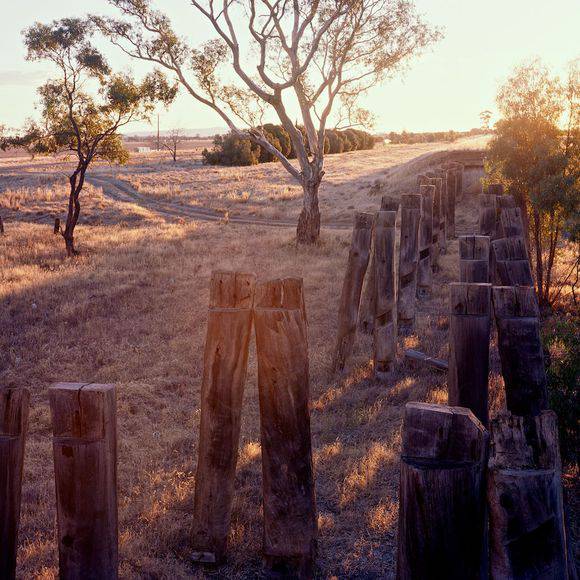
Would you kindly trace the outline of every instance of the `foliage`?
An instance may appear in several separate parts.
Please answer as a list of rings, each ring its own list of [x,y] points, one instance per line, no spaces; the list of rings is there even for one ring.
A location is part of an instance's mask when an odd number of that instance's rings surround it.
[[[250,139],[241,137],[231,132],[224,136],[219,135],[214,138],[212,150],[205,149],[202,153],[204,163],[211,165],[253,165],[266,162],[276,161],[278,159],[268,151],[254,143]],[[365,131],[351,129],[347,131],[331,130],[326,130],[325,150],[326,154],[342,153],[347,145],[347,151],[373,149],[375,141],[374,137]],[[285,140],[285,130],[279,125],[268,124],[260,128],[267,137],[269,142],[278,148],[283,149],[290,146],[289,139]],[[288,158],[293,158],[291,149],[288,153]]]
[[[488,146],[487,165],[489,180],[500,181],[515,198],[525,217],[538,295],[542,307],[551,306],[559,282],[553,279],[554,268],[562,248],[562,237],[578,239],[578,216],[580,209],[580,76],[577,63],[573,63],[566,84],[550,73],[540,61],[536,60],[519,67],[500,89],[497,98],[502,118],[495,124],[495,133]]]
[[[580,427],[579,423],[580,407],[580,319],[569,316],[567,317],[554,317],[545,322],[543,329],[543,340],[545,347],[549,352],[550,364],[547,371],[550,402],[550,406],[558,414],[561,453],[564,461],[577,465],[580,446]]]
[[[37,23],[23,32],[28,61],[47,60],[56,66],[57,75],[39,88],[42,121],[38,123],[31,121],[22,134],[11,137],[7,145],[24,147],[34,154],[48,155],[68,151],[76,156],[76,166],[69,178],[70,195],[66,225],[62,232],[69,255],[75,254],[73,233],[80,213],[80,196],[88,167],[96,159],[122,163],[129,158],[117,130],[132,121],[147,119],[152,112],[157,101],[169,103],[176,94],[176,85],[171,86],[159,71],[152,72],[139,83],[127,74],[113,74],[104,57],[90,42],[96,29],[90,21],[76,18],[67,18],[48,24]]]

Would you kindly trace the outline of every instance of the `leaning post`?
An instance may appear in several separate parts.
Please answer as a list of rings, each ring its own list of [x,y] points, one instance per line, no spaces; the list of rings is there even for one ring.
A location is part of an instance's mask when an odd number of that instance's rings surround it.
[[[204,358],[204,366],[201,393],[201,415],[194,505],[193,560],[202,563],[222,563],[225,557],[234,490],[234,482],[238,453],[242,402],[245,384],[253,315],[252,311],[256,278],[253,273],[217,271],[212,274],[210,286],[209,313]]]
[[[335,372],[344,370],[346,363],[352,352],[356,333],[363,282],[369,261],[374,218],[374,214],[357,212],[355,216],[355,220],[350,250],[343,285],[339,307],[337,341],[333,364],[333,368]]]

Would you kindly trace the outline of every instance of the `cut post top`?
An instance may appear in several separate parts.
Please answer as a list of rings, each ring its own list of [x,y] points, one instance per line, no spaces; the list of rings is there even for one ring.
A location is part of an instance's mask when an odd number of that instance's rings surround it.
[[[481,316],[490,315],[491,309],[491,295],[492,285],[488,283],[460,283],[450,283],[450,313],[456,315],[468,315]]]
[[[484,426],[468,408],[426,403],[413,402],[406,404],[405,410],[402,439],[402,455],[406,460],[443,463],[478,463],[485,457],[487,443],[489,436]]]
[[[256,308],[279,309],[303,309],[303,282],[302,278],[285,278],[266,281],[258,284],[256,290]]]
[[[376,225],[377,229],[382,228],[394,228],[396,223],[396,218],[397,212],[393,211],[386,211],[380,210],[377,215]]]
[[[494,184],[489,184],[487,190],[487,194],[491,195],[495,195],[498,196],[503,195],[504,191],[504,187],[503,184],[499,183],[492,183]]]
[[[421,210],[422,198],[420,194],[403,194],[401,197],[401,205],[402,209],[412,209]]]
[[[459,249],[460,259],[477,260],[489,260],[490,244],[490,237],[481,235],[471,235],[469,236],[459,236]]]
[[[256,279],[256,275],[252,273],[232,271],[213,271],[210,284],[210,308],[251,308],[253,304]]]
[[[397,212],[399,208],[399,201],[394,200],[387,196],[383,196],[381,199],[381,204],[380,211],[390,211]]]
[[[497,286],[493,288],[493,303],[495,316],[501,318],[535,318],[539,317],[539,308],[534,288],[529,286]]]
[[[79,383],[57,383],[49,388],[49,397],[52,414],[53,433],[55,437],[72,438],[78,438],[90,441],[102,439],[110,427],[109,422],[114,420],[114,413],[116,392],[114,384]]]
[[[373,213],[363,212],[355,212],[354,217],[354,229],[372,229],[374,224],[375,216]]]

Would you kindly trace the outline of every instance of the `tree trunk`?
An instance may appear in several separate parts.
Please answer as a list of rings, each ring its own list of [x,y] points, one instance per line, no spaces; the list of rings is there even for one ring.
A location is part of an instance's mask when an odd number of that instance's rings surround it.
[[[70,191],[67,217],[65,229],[62,235],[65,241],[65,245],[68,257],[72,257],[78,254],[74,244],[74,230],[79,218],[81,206],[80,205],[79,196],[84,184],[86,167],[77,170],[70,176],[69,180],[71,189]]]
[[[312,244],[318,241],[320,234],[320,214],[318,196],[318,192],[321,176],[303,181],[303,189],[304,195],[303,204],[303,208],[299,217],[297,228],[297,243]]]

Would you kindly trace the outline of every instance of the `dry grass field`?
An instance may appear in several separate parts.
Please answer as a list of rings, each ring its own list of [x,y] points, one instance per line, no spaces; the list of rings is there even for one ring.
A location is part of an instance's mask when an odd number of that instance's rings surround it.
[[[313,445],[320,533],[318,566],[320,578],[390,578],[394,576],[397,520],[398,464],[402,410],[408,400],[446,401],[446,376],[431,369],[412,367],[402,359],[402,349],[409,346],[441,358],[447,358],[447,284],[458,279],[457,241],[452,241],[436,276],[433,297],[420,303],[416,329],[399,340],[399,361],[387,386],[371,380],[371,343],[360,338],[347,374],[335,378],[329,371],[335,336],[337,308],[350,239],[349,230],[324,230],[320,244],[308,249],[294,245],[294,230],[166,218],[135,203],[116,201],[94,186],[87,193],[87,212],[78,230],[80,258],[66,261],[62,244],[45,221],[33,219],[62,209],[64,188],[46,176],[61,170],[45,161],[26,162],[0,162],[1,211],[8,231],[0,240],[0,385],[28,387],[32,394],[29,437],[26,450],[18,572],[18,578],[57,578],[56,526],[48,387],[54,381],[111,382],[118,387],[120,559],[121,578],[253,578],[261,576],[261,479],[256,360],[252,351],[246,387],[228,566],[215,572],[194,567],[189,560],[200,410],[199,405],[210,274],[215,268],[256,271],[260,280],[285,276],[304,277],[309,329]],[[263,216],[293,218],[298,208],[297,194],[276,165],[244,169],[191,168],[195,160],[171,165],[142,160],[112,172],[148,195],[163,197],[172,182],[175,188],[168,198],[180,197],[188,204],[242,206]],[[377,209],[379,201],[372,187],[391,167],[426,152],[427,147],[388,148],[329,160],[328,183],[321,194],[324,219],[349,222],[355,209]],[[492,349],[492,395],[494,409],[503,404],[496,349]],[[474,227],[475,202],[467,196],[458,208],[458,225]],[[7,200],[7,191],[20,191],[18,211]],[[7,185],[25,171],[26,179]],[[247,202],[234,198],[249,191]]]

